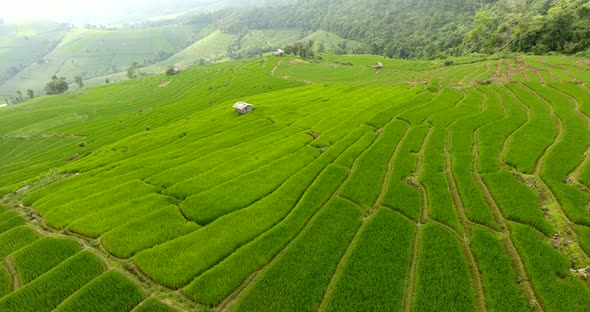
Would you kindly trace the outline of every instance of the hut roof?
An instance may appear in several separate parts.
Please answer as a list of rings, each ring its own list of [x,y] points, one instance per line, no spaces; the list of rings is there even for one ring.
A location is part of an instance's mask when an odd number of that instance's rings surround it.
[[[234,107],[232,108],[239,109],[243,109],[249,106],[253,106],[251,104],[244,102],[238,102],[232,106]]]

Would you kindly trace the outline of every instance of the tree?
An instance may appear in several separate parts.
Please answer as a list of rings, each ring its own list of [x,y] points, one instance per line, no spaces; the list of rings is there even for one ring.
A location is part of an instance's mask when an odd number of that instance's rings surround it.
[[[82,76],[78,76],[80,75],[74,77],[74,81],[80,89],[81,88],[84,86],[84,85]]]
[[[45,91],[47,95],[51,95],[60,94],[66,92],[69,88],[68,84],[65,77],[58,77],[54,75],[51,80],[51,81],[47,83],[45,87]]]
[[[105,80],[106,85],[107,84],[111,83],[110,82],[110,81],[107,77]]]
[[[19,103],[24,101],[24,97],[21,91],[16,91],[17,97],[15,98],[15,102]]]
[[[171,76],[178,74],[180,70],[179,69],[179,68],[174,66],[170,66],[166,69],[165,73],[166,75]]]
[[[33,99],[34,97],[34,91],[31,89],[29,89],[25,92],[27,92],[27,96],[29,99]]]
[[[137,77],[139,70],[140,66],[138,62],[132,62],[129,66],[127,72],[127,76],[129,79],[133,79]]]

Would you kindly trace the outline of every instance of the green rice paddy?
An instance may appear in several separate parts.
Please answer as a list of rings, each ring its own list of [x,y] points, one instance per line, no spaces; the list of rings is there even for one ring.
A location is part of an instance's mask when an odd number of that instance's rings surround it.
[[[0,111],[0,306],[0,311],[585,311],[590,307],[590,134],[590,70],[585,59],[555,56],[484,60],[443,67],[439,62],[391,60],[369,55],[326,55],[320,63],[271,56],[190,68],[173,77],[156,75],[58,96],[38,98]],[[231,106],[240,100],[254,104],[254,112],[238,116]],[[270,33],[254,32],[251,41],[273,39]],[[384,69],[376,72],[372,64],[383,61]],[[209,40],[231,40],[215,33]]]

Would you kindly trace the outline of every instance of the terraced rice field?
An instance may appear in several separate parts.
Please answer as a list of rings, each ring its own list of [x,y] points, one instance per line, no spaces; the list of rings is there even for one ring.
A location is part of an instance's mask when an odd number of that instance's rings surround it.
[[[378,56],[330,56],[322,63],[270,58],[216,64],[185,71],[175,77],[155,76],[63,96],[43,98],[0,112],[0,176],[3,207],[0,212],[0,310],[15,311],[427,311],[587,311],[590,306],[590,174],[590,68],[587,60],[561,57],[519,57],[437,68],[436,63],[384,60],[385,70],[375,72],[371,66]],[[240,117],[230,107],[238,100],[254,104],[256,110]]]

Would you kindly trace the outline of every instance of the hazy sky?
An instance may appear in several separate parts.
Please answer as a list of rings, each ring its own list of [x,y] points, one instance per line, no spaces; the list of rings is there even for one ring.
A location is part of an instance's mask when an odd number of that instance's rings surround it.
[[[126,15],[135,17],[145,15],[151,10],[152,15],[156,13],[167,14],[173,13],[177,9],[201,2],[212,2],[215,0],[97,0],[0,0],[0,16],[7,22],[11,22],[37,20],[49,20],[61,22],[88,23],[98,23],[104,21],[112,21]]]

